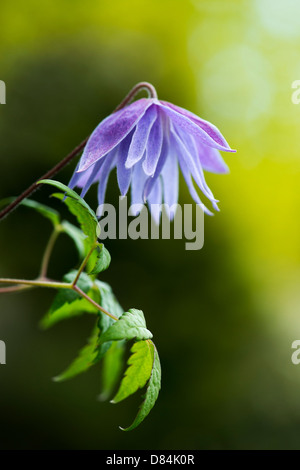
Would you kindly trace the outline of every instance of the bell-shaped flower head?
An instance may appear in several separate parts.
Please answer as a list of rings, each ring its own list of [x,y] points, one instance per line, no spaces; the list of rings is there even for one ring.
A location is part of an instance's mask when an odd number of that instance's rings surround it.
[[[179,168],[180,168],[191,195],[197,204],[201,205],[208,214],[212,213],[202,204],[194,183],[218,211],[217,202],[205,180],[204,171],[216,173],[226,173],[229,169],[218,151],[234,152],[215,126],[184,109],[156,98],[142,98],[110,115],[99,124],[88,140],[79,163],[69,184],[71,188],[78,187],[82,188],[82,198],[93,183],[98,183],[98,205],[104,204],[105,193],[110,172],[116,167],[118,184],[122,196],[126,195],[131,185],[131,204],[143,204],[148,202],[149,206],[164,203],[169,207],[178,203]],[[160,215],[153,211],[152,214],[158,223]],[[171,210],[169,216],[174,217]]]

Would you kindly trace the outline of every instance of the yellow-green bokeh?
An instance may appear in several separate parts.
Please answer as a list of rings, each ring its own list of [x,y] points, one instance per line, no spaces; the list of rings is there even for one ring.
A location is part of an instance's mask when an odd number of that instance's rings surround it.
[[[98,403],[95,398],[100,388],[98,370],[65,384],[52,384],[49,378],[64,368],[85,340],[91,326],[88,319],[75,320],[46,332],[40,332],[36,325],[51,301],[51,293],[36,292],[0,298],[0,338],[7,341],[8,365],[0,368],[0,448],[300,448],[297,437],[300,426],[300,368],[291,363],[291,342],[300,337],[300,190],[300,106],[292,102],[292,82],[300,79],[300,3],[296,0],[159,0],[72,1],[2,0],[0,8],[0,78],[7,84],[7,104],[0,107],[0,198],[17,194],[82,140],[112,110],[135,83],[142,80],[153,82],[161,98],[187,108],[217,125],[237,154],[223,155],[230,168],[229,175],[207,175],[207,181],[220,203],[221,212],[205,220],[205,246],[199,253],[185,252],[183,245],[174,241],[109,242],[113,267],[103,278],[111,283],[125,308],[135,306],[143,309],[161,354],[163,370],[163,388],[155,411],[135,434],[122,434],[116,426],[129,424],[139,400],[116,406]],[[46,222],[21,209],[0,224],[0,276],[34,277],[49,228]],[[52,265],[53,276],[59,276],[75,262],[72,248],[61,240]],[[179,202],[192,202],[182,180]],[[112,178],[108,195],[112,200],[118,195],[116,182]],[[62,182],[67,182],[74,168],[68,167],[61,175]],[[46,203],[49,192],[36,195]],[[39,223],[39,234],[32,232],[33,223]],[[90,194],[89,202],[96,205],[95,194]]]

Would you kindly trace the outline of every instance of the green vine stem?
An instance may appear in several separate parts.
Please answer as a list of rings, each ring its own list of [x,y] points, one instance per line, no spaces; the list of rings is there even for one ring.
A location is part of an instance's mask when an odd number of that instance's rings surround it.
[[[16,289],[14,285],[6,289],[2,290],[2,292],[10,292],[14,290],[20,290],[21,286],[38,287],[42,287],[60,289],[69,289],[73,290],[88,301],[103,313],[116,321],[119,318],[107,311],[91,298],[81,290],[78,286],[71,283],[65,283],[61,282],[53,281],[49,279],[44,279],[38,278],[34,280],[16,279],[6,278],[1,278],[0,283],[9,284],[17,284],[18,289]]]
[[[58,236],[61,231],[61,227],[60,225],[56,225],[50,237],[44,253],[42,261],[40,274],[39,278],[42,279],[46,278],[47,274],[47,271],[50,259],[53,249],[54,246]]]
[[[95,245],[93,245],[91,249],[83,261],[72,284],[73,286],[77,286],[76,285],[81,274],[85,268],[87,264],[89,259],[93,252],[96,246],[96,242]]]
[[[44,253],[42,263],[40,275],[37,279],[33,280],[6,278],[0,278],[0,284],[16,284],[4,288],[0,288],[0,293],[6,293],[18,291],[30,288],[39,287],[62,289],[69,289],[73,290],[88,301],[100,311],[114,320],[117,321],[119,318],[107,311],[80,289],[77,285],[77,283],[96,245],[93,247],[85,257],[79,268],[73,283],[65,283],[51,280],[46,277],[47,270],[50,258],[56,240],[61,230],[61,226],[57,225],[52,233],[50,237]]]

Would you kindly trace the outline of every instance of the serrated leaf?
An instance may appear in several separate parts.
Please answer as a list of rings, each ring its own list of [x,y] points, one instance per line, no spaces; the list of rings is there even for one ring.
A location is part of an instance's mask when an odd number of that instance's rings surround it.
[[[107,284],[98,280],[95,280],[95,284],[98,290],[100,296],[99,301],[100,305],[106,310],[114,315],[119,318],[122,314],[123,310],[117,300],[112,291],[111,287]],[[99,321],[99,346],[98,353],[99,361],[106,353],[111,345],[110,341],[106,342],[105,344],[101,343],[101,337],[107,330],[111,325],[115,323],[114,319],[100,312]]]
[[[64,380],[72,377],[88,369],[92,365],[99,361],[108,351],[111,345],[111,341],[104,344],[99,344],[99,337],[101,337],[101,333],[109,327],[114,320],[104,314],[95,308],[96,312],[99,317],[95,331],[96,337],[93,335],[86,347],[82,349],[78,356],[67,369],[56,380]],[[100,281],[93,281],[87,274],[82,273],[79,279],[79,283],[77,285],[83,290],[92,285],[92,297],[104,308],[117,316],[121,315],[122,310],[115,297],[109,285]],[[63,278],[68,282],[72,282],[76,275],[76,271],[72,271]],[[73,306],[76,301],[68,305]],[[65,303],[64,308],[67,308]]]
[[[97,288],[99,292],[99,302],[102,307],[114,315],[119,318],[123,313],[124,311],[117,300],[113,292],[111,287],[106,283],[96,279],[94,282],[94,284]],[[111,325],[115,323],[113,319],[103,314],[101,318],[101,330],[106,331]]]
[[[128,367],[122,380],[119,390],[111,402],[113,403],[117,403],[125,399],[129,396],[133,394],[139,389],[144,387],[151,375],[153,366],[154,354],[154,347],[152,342],[148,340],[144,341],[139,341],[134,343],[131,349],[131,355],[128,361]]]
[[[96,362],[97,356],[97,343],[99,334],[97,325],[94,329],[92,334],[88,341],[88,343],[85,347],[81,349],[78,356],[70,365],[67,369],[58,376],[53,379],[54,381],[58,382],[66,380],[72,378],[81,373],[86,371]]]
[[[121,375],[122,370],[123,366],[123,359],[125,347],[125,343],[121,341],[113,342],[111,346],[105,355],[103,359],[102,376],[102,391],[99,398],[102,401],[106,400],[112,393]]]
[[[111,257],[109,252],[105,247],[103,244],[98,244],[95,250],[97,253],[96,259],[94,263],[94,265],[91,269],[89,273],[92,274],[98,274],[103,271],[107,269],[109,266],[111,261]]]
[[[131,309],[127,312],[123,313],[119,320],[111,325],[106,332],[101,335],[100,339],[100,343],[104,343],[107,341],[112,341],[125,339],[128,340],[132,339],[141,340],[149,339],[153,336],[151,332],[147,329],[143,312],[140,310],[135,309]]]
[[[77,193],[69,188],[65,185],[57,181],[51,180],[42,180],[38,183],[44,184],[48,184],[60,189],[64,193],[56,193],[52,195],[65,203],[70,211],[77,219],[83,232],[84,232],[87,237],[86,242],[91,246],[96,243],[97,237],[99,234],[100,227],[96,216],[94,212],[86,202],[85,200],[80,197]]]
[[[54,226],[56,226],[60,224],[60,216],[58,212],[51,208],[34,200],[29,199],[25,199],[19,204],[29,208],[33,209],[38,212],[43,216],[50,220]],[[5,206],[14,201],[16,199],[14,198],[7,198],[0,201],[0,207]]]
[[[144,400],[140,407],[139,411],[133,423],[129,427],[125,428],[120,428],[124,431],[130,431],[136,428],[147,416],[150,412],[154,405],[158,397],[159,392],[161,387],[161,367],[159,358],[157,350],[153,342],[149,341],[153,346],[154,350],[154,358],[152,370],[150,379],[147,386],[146,392],[144,396]]]
[[[61,226],[61,231],[70,237],[73,241],[77,249],[79,256],[80,259],[83,259],[85,255],[85,236],[81,230],[79,228],[72,224],[67,221],[62,221]]]
[[[86,246],[87,244],[87,251],[89,251],[89,248],[96,243],[97,237],[97,225],[87,209],[76,199],[73,199],[69,197],[65,197],[65,195],[61,193],[55,193],[51,195],[65,203],[72,214],[76,217],[79,224],[83,232],[86,236],[85,241]]]

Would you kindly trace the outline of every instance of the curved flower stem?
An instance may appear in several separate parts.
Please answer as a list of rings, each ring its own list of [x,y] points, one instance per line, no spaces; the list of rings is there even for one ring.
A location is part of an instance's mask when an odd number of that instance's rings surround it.
[[[140,82],[132,88],[132,89],[124,99],[117,107],[114,111],[115,112],[121,109],[131,102],[134,97],[141,91],[143,90],[147,90],[149,97],[149,98],[158,99],[156,90],[153,85],[147,82]]]
[[[61,230],[60,226],[59,225],[54,228],[54,229],[50,237],[43,256],[41,267],[40,276],[39,276],[41,279],[46,278],[47,272],[48,267],[50,258],[54,245]]]
[[[0,212],[0,220],[2,219],[15,209],[24,199],[28,197],[34,192],[41,186],[38,182],[45,179],[50,179],[62,169],[78,155],[82,151],[86,144],[89,138],[89,136],[82,142],[62,160],[50,170],[39,178],[11,203],[5,208]],[[127,105],[135,97],[137,93],[144,89],[148,91],[149,98],[157,98],[157,94],[155,88],[150,83],[146,82],[141,82],[136,85],[133,88],[129,93],[113,112],[115,112],[121,109]]]

